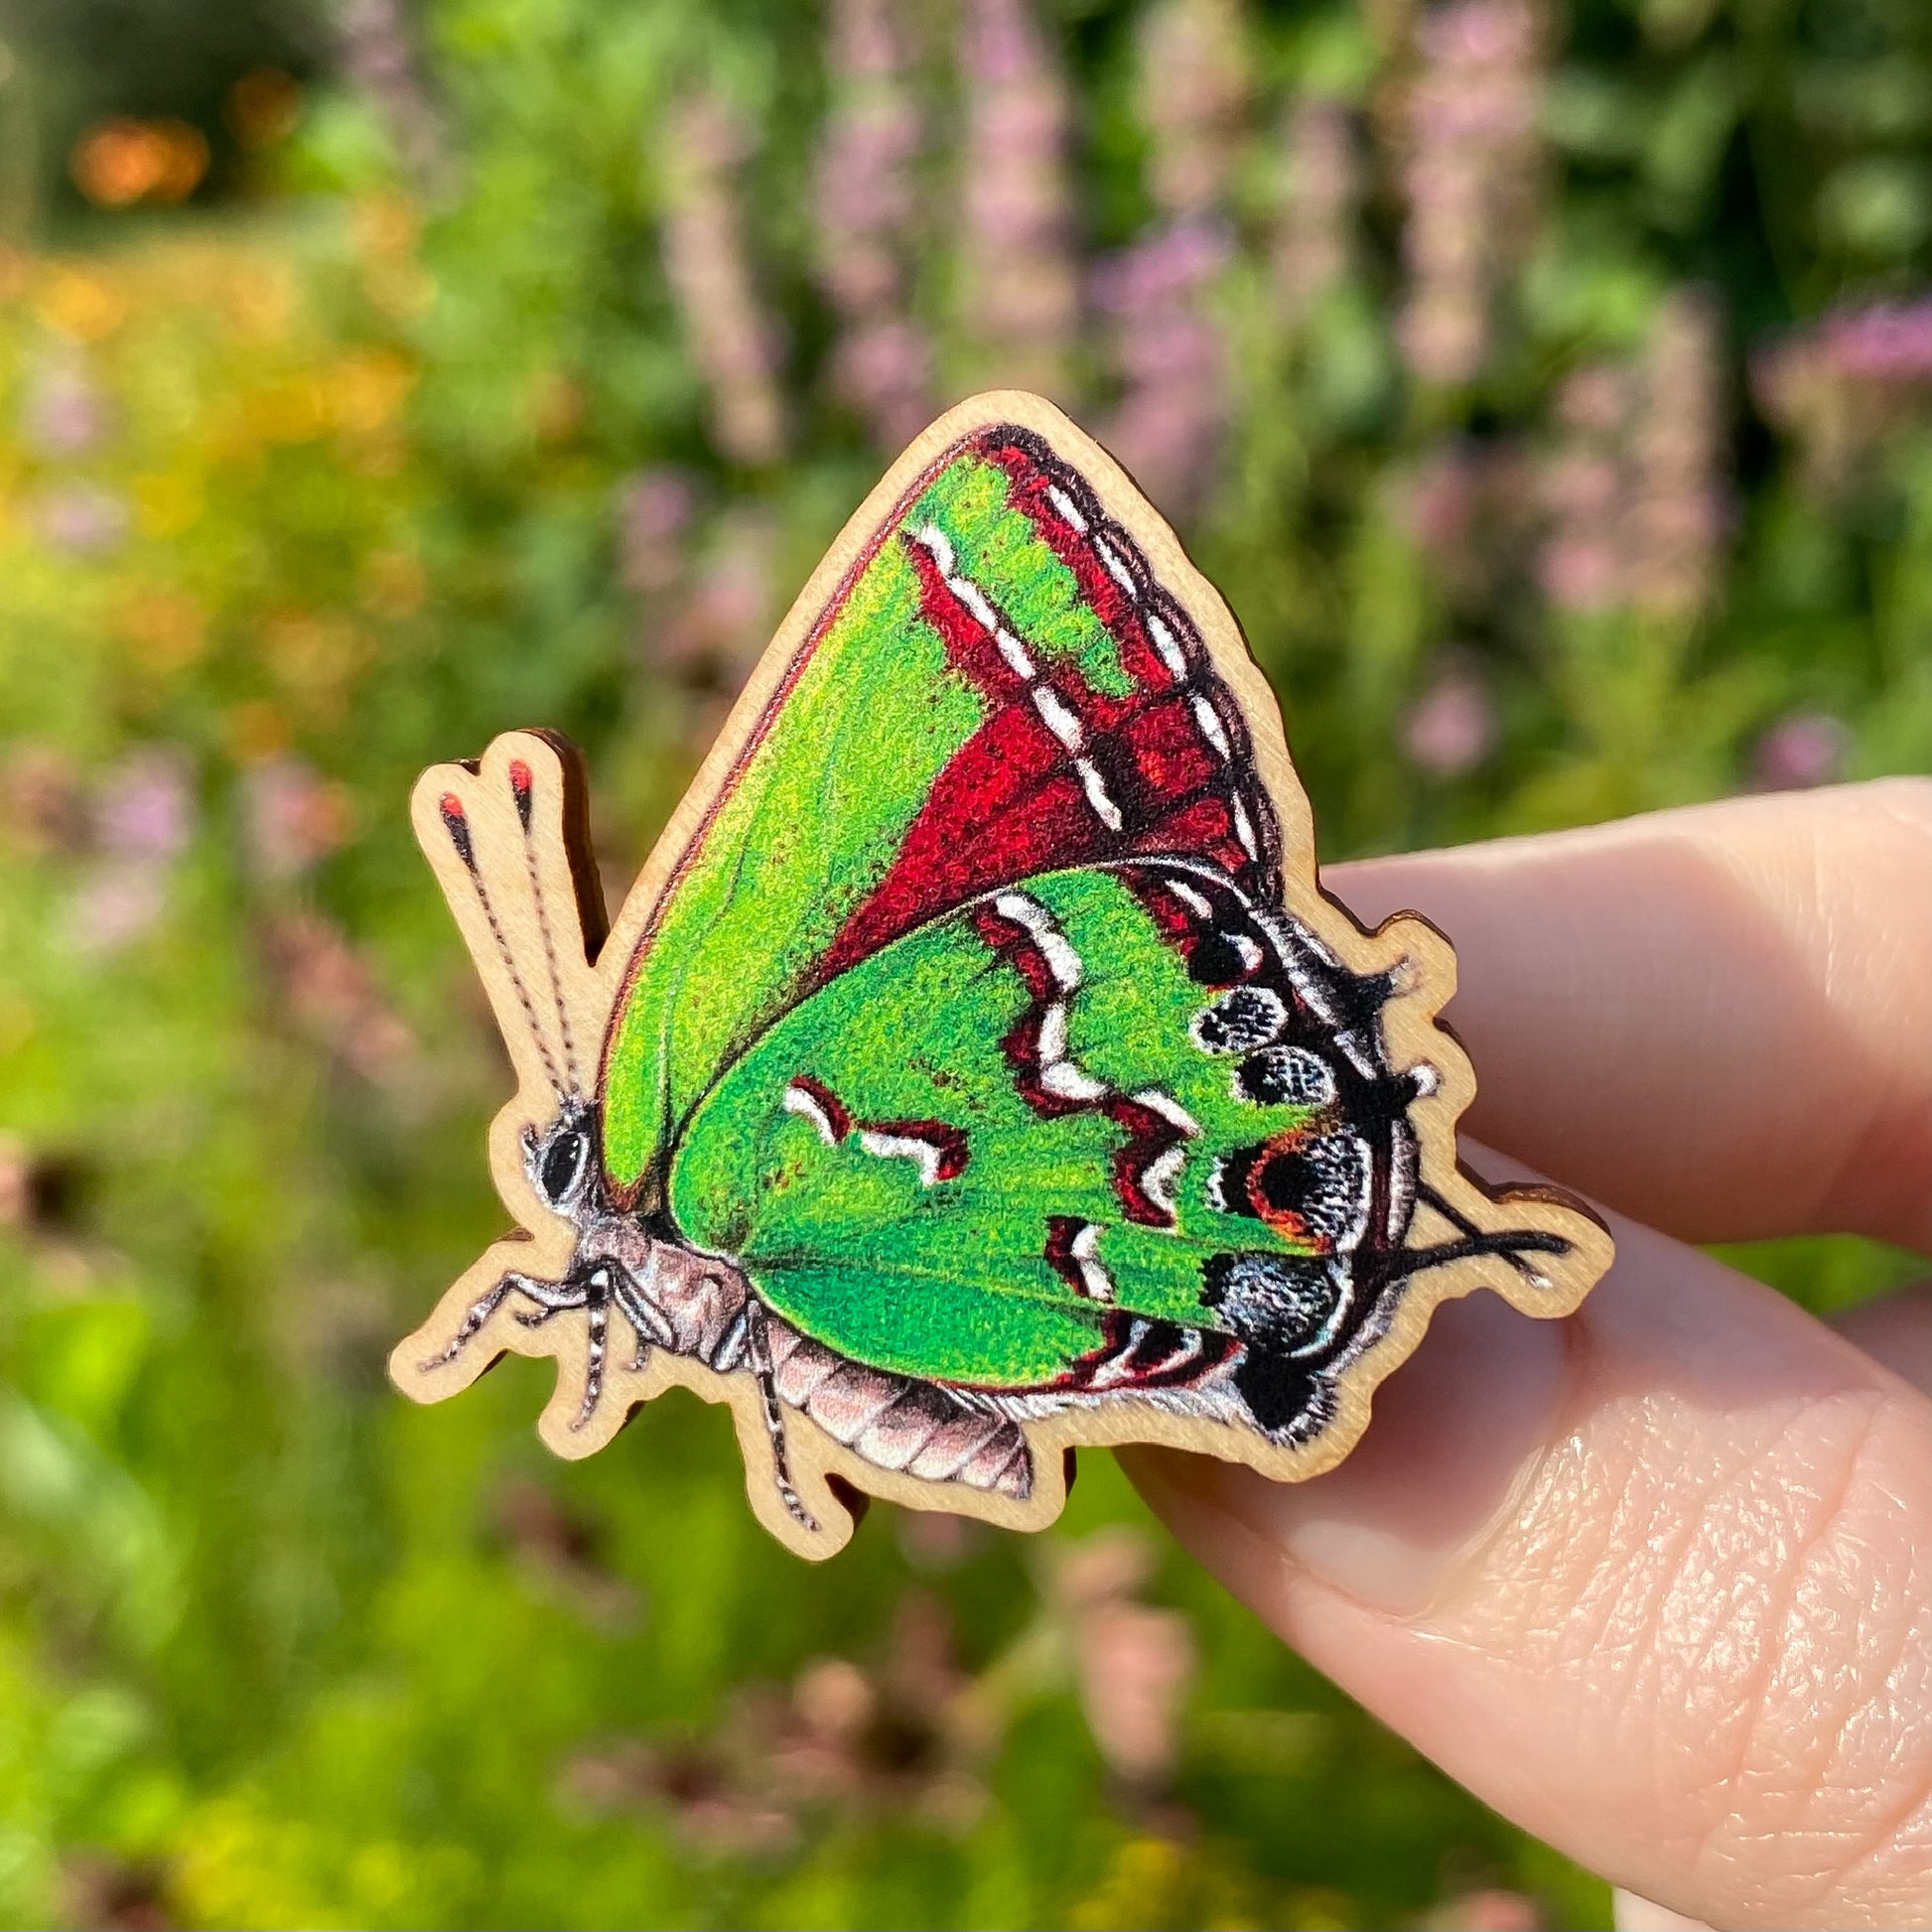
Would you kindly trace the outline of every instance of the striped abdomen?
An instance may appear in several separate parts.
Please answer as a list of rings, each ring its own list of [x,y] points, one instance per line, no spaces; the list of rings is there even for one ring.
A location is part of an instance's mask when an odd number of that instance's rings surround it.
[[[877,1467],[935,1481],[951,1481],[1023,1502],[1032,1495],[1033,1463],[1022,1429],[1013,1419],[980,1407],[936,1385],[858,1364],[806,1337],[774,1316],[768,1321],[775,1385],[781,1401],[804,1412],[840,1444]]]

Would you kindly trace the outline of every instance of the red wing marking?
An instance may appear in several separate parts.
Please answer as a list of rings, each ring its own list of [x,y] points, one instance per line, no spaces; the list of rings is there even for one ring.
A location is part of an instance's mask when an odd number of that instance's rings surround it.
[[[1202,739],[1198,721],[1188,697],[1176,696],[1124,718],[1119,735],[1148,790],[1158,795],[1192,794],[1211,784],[1220,772],[1221,762]]]
[[[789,1080],[782,1104],[786,1111],[802,1116],[812,1122],[828,1145],[836,1145],[848,1137],[853,1127],[852,1116],[831,1088],[809,1075],[798,1075]]]
[[[1082,965],[1066,936],[1043,903],[1029,894],[1012,890],[974,908],[971,916],[979,937],[1020,975],[1030,994],[1029,1005],[1001,1041],[1019,1095],[1043,1119],[1085,1112],[1100,1113],[1126,1134],[1112,1158],[1112,1179],[1126,1220],[1171,1231],[1177,1225],[1173,1191],[1184,1158],[1184,1143],[1200,1134],[1199,1126],[1172,1096],[1153,1089],[1131,1094],[1097,1078],[1068,1054],[1069,1005],[1082,984]],[[1047,1258],[1058,1269],[1062,1262],[1049,1243]]]
[[[982,695],[989,716],[935,779],[883,881],[849,917],[820,962],[818,978],[827,980],[913,926],[1030,873],[1153,854],[1194,858],[1220,868],[1251,895],[1266,899],[1279,891],[1279,842],[1271,806],[1255,775],[1246,726],[1189,618],[1155,578],[1138,544],[1105,516],[1083,481],[1027,432],[1001,427],[983,433],[969,447],[1007,474],[1010,499],[1074,577],[1095,616],[1109,632],[1134,688],[1123,696],[1097,691],[1065,657],[1051,657],[1014,628],[989,586],[939,529],[901,524],[896,532],[919,578],[922,615],[942,638],[951,665]]]
[[[795,1075],[788,1081],[782,1099],[783,1110],[808,1120],[826,1146],[839,1146],[855,1135],[862,1150],[880,1159],[902,1158],[913,1162],[925,1186],[958,1177],[968,1166],[969,1146],[965,1131],[943,1121],[922,1118],[858,1121],[831,1087],[809,1075]]]
[[[1076,1216],[1048,1215],[1044,1259],[1079,1297],[1109,1306],[1117,1299],[1113,1280],[1097,1257],[1097,1243],[1101,1230],[1097,1224]]]
[[[1170,1098],[1152,1090],[1136,1097],[1113,1093],[1103,1107],[1109,1119],[1126,1130],[1129,1138],[1113,1155],[1113,1181],[1128,1219],[1139,1224],[1171,1229],[1177,1224],[1173,1188],[1182,1167],[1184,1142],[1200,1132],[1197,1125]]]
[[[1245,1343],[1231,1333],[1143,1317],[1116,1309],[1105,1317],[1102,1345],[1074,1363],[1055,1387],[1075,1392],[1098,1393],[1127,1389],[1179,1388],[1195,1385],[1242,1353]]]
[[[1128,675],[1143,689],[1160,692],[1186,682],[1198,662],[1199,646],[1191,625],[1167,599],[1157,606],[1158,589],[1138,547],[1104,516],[1081,482],[1062,469],[1034,438],[1019,432],[994,430],[982,437],[979,452],[1008,473],[1011,502],[1027,514],[1056,557],[1072,573],[1095,616],[1114,637]]]

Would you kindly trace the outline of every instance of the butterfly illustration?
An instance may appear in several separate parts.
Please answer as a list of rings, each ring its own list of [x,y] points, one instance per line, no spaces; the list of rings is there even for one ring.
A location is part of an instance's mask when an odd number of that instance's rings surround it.
[[[676,1381],[734,1406],[755,1509],[793,1548],[826,1555],[850,1535],[853,1490],[1036,1527],[1061,1506],[1071,1446],[1161,1440],[1299,1476],[1332,1463],[1362,1430],[1371,1387],[1413,1348],[1435,1303],[1484,1283],[1535,1314],[1569,1311],[1608,1262],[1607,1236],[1584,1208],[1549,1189],[1484,1190],[1456,1168],[1452,1127],[1474,1089],[1466,1059],[1434,1017],[1454,983],[1449,943],[1414,916],[1367,934],[1316,890],[1311,825],[1270,695],[1225,608],[1114,463],[1049,404],[1010,392],[962,404],[902,456],[806,588],[607,939],[575,755],[544,734],[509,733],[475,763],[434,767],[418,787],[415,823],[483,974],[520,1081],[492,1132],[493,1169],[524,1233],[489,1250],[392,1359],[397,1382],[424,1401],[455,1392],[506,1349],[557,1355],[562,1372],[542,1432],[568,1455],[606,1443],[635,1405]]]

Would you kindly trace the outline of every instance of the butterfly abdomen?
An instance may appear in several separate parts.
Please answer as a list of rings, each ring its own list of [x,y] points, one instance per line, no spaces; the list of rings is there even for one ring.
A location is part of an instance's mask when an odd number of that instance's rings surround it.
[[[1020,1424],[990,1405],[975,1404],[934,1384],[858,1364],[774,1318],[769,1323],[776,1390],[785,1403],[802,1410],[832,1438],[876,1467],[935,1481],[950,1481],[1024,1502],[1033,1492],[1033,1464]]]

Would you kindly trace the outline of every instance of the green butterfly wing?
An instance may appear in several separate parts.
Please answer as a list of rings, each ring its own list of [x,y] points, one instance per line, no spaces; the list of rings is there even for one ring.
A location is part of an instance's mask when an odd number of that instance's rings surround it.
[[[1352,1128],[1346,1058],[1298,1042],[1322,1036],[1297,996],[1283,936],[1220,875],[1167,861],[1052,872],[998,891],[888,945],[802,1001],[729,1068],[694,1111],[671,1163],[669,1208],[684,1238],[735,1259],[777,1314],[843,1355],[899,1374],[1005,1391],[1063,1386],[1151,1324],[1307,1346],[1336,1314],[1334,1262],[1365,1235],[1378,1159]]]
[[[1152,852],[1190,854],[1220,868],[1264,899],[1279,892],[1278,839],[1269,798],[1254,777],[1245,723],[1190,619],[1079,477],[1035,433],[995,422],[960,438],[911,482],[809,622],[640,934],[607,1039],[601,1078],[604,1162],[612,1194],[644,1211],[662,1204],[669,1152],[724,1070],[788,1011],[899,936],[998,885],[1051,869]]]

